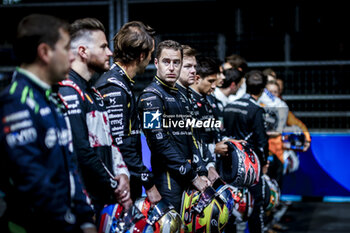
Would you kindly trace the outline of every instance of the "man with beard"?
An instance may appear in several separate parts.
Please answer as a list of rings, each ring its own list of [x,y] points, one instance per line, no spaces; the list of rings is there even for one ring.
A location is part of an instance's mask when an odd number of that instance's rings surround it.
[[[162,42],[157,46],[156,57],[154,62],[157,69],[157,74],[153,82],[147,87],[143,91],[139,98],[138,105],[139,112],[143,120],[143,129],[147,139],[148,145],[151,151],[151,161],[155,183],[163,199],[171,203],[179,213],[180,209],[182,196],[184,190],[189,188],[192,183],[196,189],[203,192],[210,182],[206,177],[198,176],[195,165],[199,158],[195,158],[191,130],[187,127],[165,125],[162,120],[167,116],[169,121],[176,122],[182,122],[186,120],[183,116],[187,115],[187,111],[185,108],[186,102],[175,86],[176,82],[179,77],[182,65],[183,49],[179,43],[171,40],[167,40]]]
[[[93,18],[83,18],[75,21],[70,27],[71,41],[71,49],[75,56],[75,60],[72,64],[72,68],[69,74],[69,79],[61,82],[59,91],[68,105],[68,109],[67,114],[71,124],[73,136],[73,145],[77,155],[76,160],[85,186],[94,206],[97,219],[104,205],[118,202],[122,204],[125,208],[129,208],[133,204],[130,198],[129,183],[129,173],[121,154],[116,146],[112,144],[108,115],[101,95],[89,82],[96,72],[104,71],[109,69],[109,58],[112,54],[108,47],[108,45],[104,31],[104,27],[101,22]]]
[[[155,204],[160,201],[161,197],[153,182],[153,175],[143,163],[142,158],[140,127],[141,127],[134,94],[133,89],[135,84],[134,77],[138,74],[142,74],[150,61],[152,52],[154,51],[154,30],[150,27],[138,21],[133,21],[125,24],[114,37],[114,63],[109,71],[103,74],[96,83],[95,85],[103,96],[107,109],[111,123],[111,130],[114,143],[119,147],[130,173],[130,183],[132,200],[134,201],[142,195],[142,185],[144,186],[147,195],[151,203]]]

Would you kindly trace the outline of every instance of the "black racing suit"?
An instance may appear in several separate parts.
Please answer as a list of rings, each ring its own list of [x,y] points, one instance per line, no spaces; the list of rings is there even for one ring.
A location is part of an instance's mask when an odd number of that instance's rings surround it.
[[[209,167],[215,167],[215,162],[213,157],[211,153],[208,148],[207,144],[203,143],[203,138],[201,138],[201,128],[194,128],[196,127],[192,128],[192,134],[194,138],[193,140],[201,156],[201,162],[206,166],[201,170],[200,175],[204,175],[207,176]],[[187,103],[188,104],[184,106],[188,110],[188,114],[195,118],[196,119],[200,119],[199,112],[196,107],[193,103],[193,95],[192,90],[191,88],[187,88],[183,86],[180,84],[176,83],[176,87],[178,88],[179,93],[183,96]]]
[[[224,107],[223,103],[212,94],[206,97],[213,111],[213,116],[214,114],[215,119],[219,120],[222,124],[220,129],[216,129],[216,130],[218,141],[222,141],[224,138],[224,130],[225,130],[223,117],[223,113]]]
[[[73,139],[73,144],[77,155],[76,159],[78,163],[80,172],[85,186],[94,203],[96,214],[99,215],[100,211],[104,204],[116,203],[116,199],[114,193],[116,187],[111,178],[118,175],[123,174],[129,175],[127,168],[117,147],[112,144],[108,115],[106,111],[102,97],[98,91],[93,87],[77,73],[73,69],[69,73],[69,79],[61,82],[59,92],[68,104],[68,108],[67,115],[71,124]]]
[[[263,119],[264,110],[251,95],[245,94],[243,97],[226,106],[224,110],[224,124],[226,128],[226,133],[228,137],[233,137],[236,139],[242,139],[248,142],[259,157],[260,165],[263,166],[267,163],[268,149],[268,138],[265,130],[264,117]],[[259,181],[256,185],[251,186],[249,189],[254,199],[254,205],[252,214],[248,220],[249,230],[251,233],[258,232],[263,232],[264,224],[264,212],[263,208],[265,188],[261,178],[262,174],[262,168]]]
[[[151,159],[152,171],[154,174],[154,179],[156,186],[163,198],[173,204],[176,210],[180,213],[182,195],[183,191],[190,187],[191,183],[197,176],[197,165],[199,158],[194,145],[190,128],[172,125],[175,123],[185,122],[187,117],[186,115],[188,110],[185,109],[186,101],[181,95],[176,88],[171,87],[166,84],[156,76],[152,83],[143,90],[138,100],[138,107],[143,123],[143,130],[146,136],[148,145],[151,152]]]
[[[217,120],[219,120],[215,115],[215,111],[213,110],[217,107],[215,106],[214,106],[208,101],[207,96],[204,96],[192,89],[191,88],[192,96],[191,94],[192,99],[191,102],[194,109],[194,114],[197,119],[203,121],[208,121],[212,123],[213,122]],[[220,141],[221,138],[220,133],[221,128],[211,127],[203,127],[200,131],[200,136],[203,146],[207,146],[211,154],[211,156],[210,160],[215,163],[216,157],[214,152],[216,143]]]
[[[96,82],[95,85],[102,95],[106,106],[110,121],[111,127],[111,132],[114,142],[119,148],[130,173],[130,182],[131,196],[133,201],[142,195],[142,184],[147,191],[154,185],[153,179],[153,175],[143,163],[142,156],[140,120],[136,104],[135,96],[133,92],[134,82],[118,64],[113,64],[110,70],[102,75]]]

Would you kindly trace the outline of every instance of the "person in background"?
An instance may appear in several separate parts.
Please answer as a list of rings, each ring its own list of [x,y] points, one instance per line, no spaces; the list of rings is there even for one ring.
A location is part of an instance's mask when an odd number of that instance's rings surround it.
[[[311,142],[311,137],[307,127],[301,120],[294,115],[292,111],[288,111],[287,124],[287,126],[291,126],[295,125],[299,127],[303,132],[305,136],[306,139],[303,150],[305,152],[310,148]],[[278,86],[278,92],[277,96],[283,100],[283,96],[282,95],[284,86],[284,82],[282,78],[276,77],[276,81]]]
[[[16,42],[14,46],[20,65],[14,73],[12,84],[2,91],[0,101],[0,143],[3,150],[1,157],[1,185],[0,189],[4,191],[7,208],[2,220],[6,223],[2,225],[1,232],[23,232],[34,233],[46,231],[57,233],[62,232],[97,232],[93,222],[93,212],[87,201],[87,197],[84,193],[73,159],[74,153],[71,144],[71,134],[68,121],[66,121],[61,111],[65,110],[53,86],[65,79],[74,57],[70,49],[70,37],[68,31],[69,25],[52,16],[46,15],[33,14],[22,19],[18,26]]]
[[[261,167],[262,167],[260,177],[262,176],[262,170],[266,171],[268,166],[267,159],[269,153],[268,150],[268,139],[265,128],[264,117],[264,109],[256,102],[262,94],[267,82],[266,76],[259,70],[252,70],[246,74],[247,93],[242,97],[231,104],[227,105],[224,111],[224,123],[226,130],[226,136],[234,138],[238,140],[244,140],[248,142],[257,155],[259,159]],[[264,189],[262,179],[259,179],[258,183],[248,188],[254,199],[254,205],[252,214],[248,219],[249,232],[264,232],[264,209],[263,211]]]
[[[243,73],[243,76],[249,71],[248,70],[248,64],[245,58],[237,54],[233,54],[225,58],[225,62],[223,66],[224,70],[234,68],[238,70]],[[240,87],[236,93],[229,96],[229,102],[231,103],[235,100],[241,98],[246,92],[246,87],[245,78],[243,77],[242,82],[242,83]]]
[[[244,76],[242,72],[234,68],[233,68],[222,71],[224,76],[225,76],[222,86],[215,89],[214,94],[215,98],[217,98],[223,105],[223,107],[227,107],[225,106],[230,102],[229,98],[231,94],[232,95],[236,94],[243,82],[243,80]]]

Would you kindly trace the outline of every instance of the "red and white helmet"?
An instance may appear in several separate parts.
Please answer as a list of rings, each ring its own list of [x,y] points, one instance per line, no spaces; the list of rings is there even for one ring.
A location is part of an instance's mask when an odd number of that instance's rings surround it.
[[[225,180],[226,182],[231,184],[236,187],[248,187],[254,184],[258,183],[259,179],[260,169],[260,163],[258,157],[252,149],[246,144],[237,142],[237,141],[232,140],[226,142],[229,148],[230,157],[232,164],[231,168],[233,173],[235,173],[232,180]]]

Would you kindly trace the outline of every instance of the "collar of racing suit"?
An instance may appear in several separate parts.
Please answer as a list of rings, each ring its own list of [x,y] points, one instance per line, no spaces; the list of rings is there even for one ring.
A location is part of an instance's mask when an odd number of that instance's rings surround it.
[[[156,84],[162,86],[166,91],[170,93],[175,94],[178,92],[178,88],[174,87],[172,87],[163,82],[158,76],[155,76]]]
[[[129,76],[122,66],[117,62],[114,63],[114,64],[119,67],[121,71],[122,71],[124,76],[126,76],[129,81],[133,84],[136,82],[131,78]]]
[[[36,76],[36,75],[29,71],[25,69],[18,67],[16,67],[16,72],[23,74],[26,76],[33,82],[42,88],[42,89],[47,90],[51,89],[51,86],[48,84],[39,79],[40,78]]]

